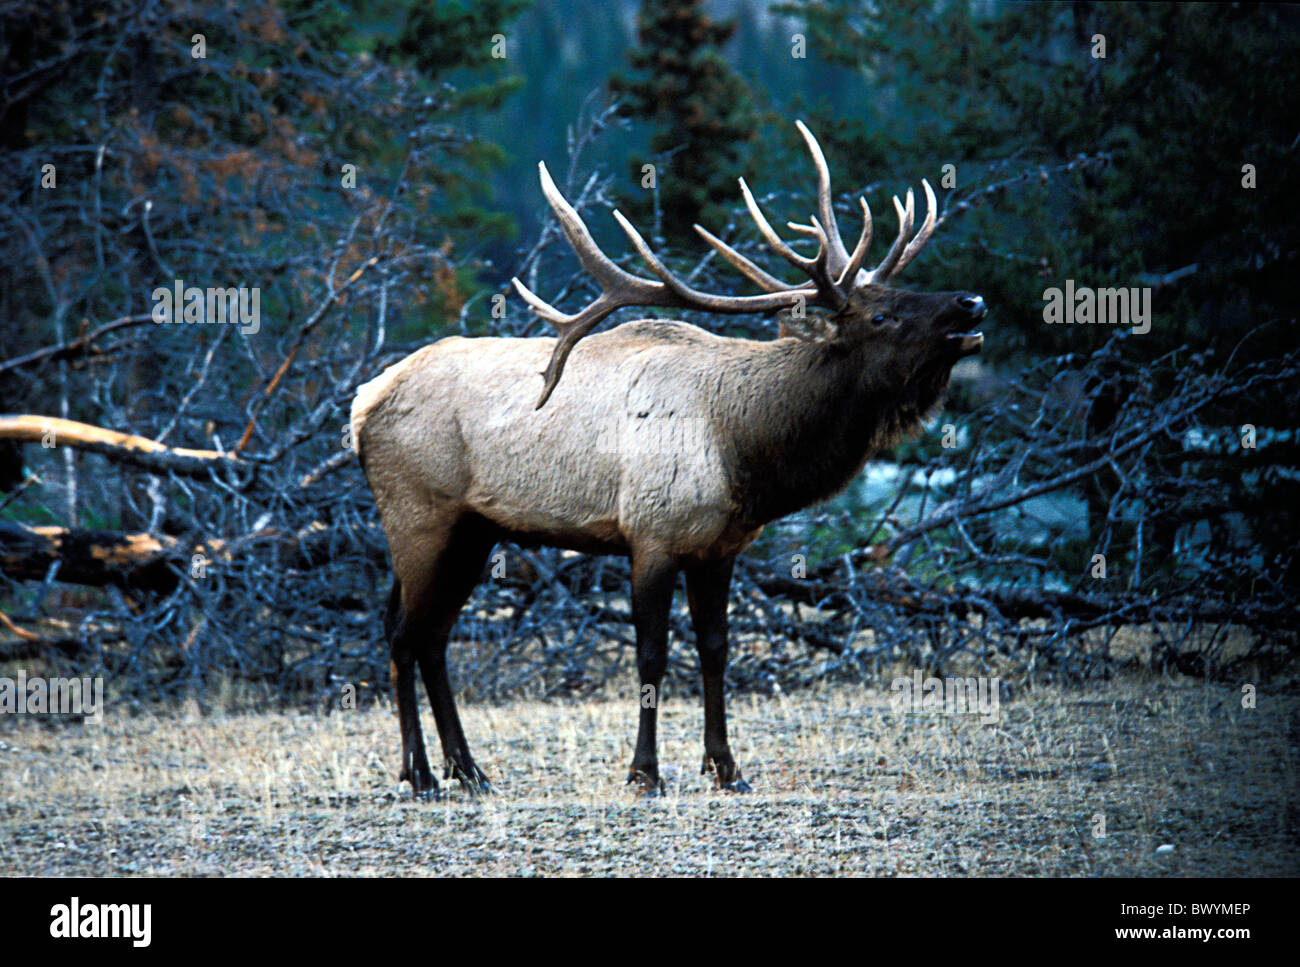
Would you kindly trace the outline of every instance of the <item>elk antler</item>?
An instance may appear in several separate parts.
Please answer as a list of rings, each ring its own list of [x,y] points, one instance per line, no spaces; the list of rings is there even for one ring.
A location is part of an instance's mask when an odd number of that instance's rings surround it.
[[[872,217],[865,198],[860,198],[865,225],[851,255],[845,248],[834,215],[828,168],[819,144],[801,120],[796,123],[811,153],[818,175],[818,202],[820,217],[810,215],[810,225],[787,223],[792,230],[816,238],[819,251],[811,258],[800,255],[781,239],[766,220],[743,178],[739,181],[745,203],[762,235],[773,249],[811,280],[793,285],[776,278],[700,226],[693,226],[709,245],[767,294],[746,296],[723,296],[699,292],[676,277],[658,258],[640,234],[617,209],[612,214],[658,281],[628,273],[599,250],[581,217],[558,190],[544,163],[539,163],[540,185],[581,265],[601,286],[601,294],[577,314],[564,314],[532,292],[517,277],[512,279],[514,287],[537,315],[552,324],[560,333],[544,375],[545,384],[536,408],[540,410],[556,387],[573,346],[612,312],[629,306],[650,306],[736,314],[788,308],[801,302],[835,310],[845,306],[850,290],[867,283],[884,284],[913,259],[934,229],[936,202],[930,186],[923,180],[927,201],[927,218],[910,243],[905,240],[914,223],[914,193],[909,189],[905,208],[895,196],[894,202],[900,221],[900,234],[880,265],[868,272],[861,269],[872,237]]]
[[[539,163],[539,172],[542,189],[583,269],[601,285],[601,295],[577,314],[562,313],[533,293],[517,278],[512,279],[515,288],[538,316],[552,323],[560,334],[544,376],[545,386],[537,407],[544,405],[557,384],[569,354],[575,344],[612,312],[622,307],[645,306],[703,310],[722,313],[749,313],[790,307],[802,298],[812,303],[838,307],[838,302],[822,299],[820,293],[809,287],[782,286],[771,294],[737,297],[713,295],[697,291],[680,280],[658,259],[639,233],[618,210],[612,213],[641,256],[660,281],[643,278],[621,269],[598,248],[578,213],[561,195],[544,163]]]
[[[886,256],[874,270],[867,271],[862,268],[873,234],[873,218],[865,197],[858,197],[864,220],[860,237],[851,254],[845,249],[834,212],[829,169],[820,145],[801,119],[796,125],[808,148],[818,176],[818,206],[821,224],[814,216],[810,225],[789,224],[793,230],[826,240],[828,248],[826,266],[836,287],[845,292],[865,284],[884,284],[897,275],[916,256],[932,235],[936,222],[937,200],[927,180],[921,179],[927,202],[927,214],[920,229],[909,243],[906,238],[914,225],[914,194],[909,188],[905,207],[895,195],[893,200],[900,224],[899,235]],[[696,230],[715,250],[750,279],[767,291],[776,291],[788,288],[786,283],[770,275],[724,242],[697,225]],[[802,259],[780,240],[762,215],[742,177],[739,181],[747,207],[767,241],[788,261],[802,269],[809,260]]]

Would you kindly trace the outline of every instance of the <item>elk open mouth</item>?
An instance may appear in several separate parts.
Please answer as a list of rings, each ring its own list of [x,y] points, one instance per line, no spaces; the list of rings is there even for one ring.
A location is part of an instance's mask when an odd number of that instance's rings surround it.
[[[949,334],[946,338],[951,341],[956,340],[960,357],[976,354],[980,351],[984,337],[981,331],[966,332]]]

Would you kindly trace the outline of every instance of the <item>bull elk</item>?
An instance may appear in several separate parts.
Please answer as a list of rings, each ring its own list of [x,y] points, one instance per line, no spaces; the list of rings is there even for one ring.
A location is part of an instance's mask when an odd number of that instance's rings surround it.
[[[767,244],[802,274],[804,282],[783,282],[698,225],[703,240],[763,293],[730,297],[697,291],[672,273],[619,211],[612,213],[655,278],[628,273],[606,257],[541,163],[540,184],[585,272],[600,284],[601,294],[575,315],[561,313],[514,278],[513,285],[535,313],[555,326],[559,338],[445,338],[414,352],[360,388],[350,409],[353,436],[390,548],[395,577],[385,614],[403,749],[401,775],[419,796],[437,792],[424,747],[414,687],[417,663],[429,695],[449,777],[477,793],[488,783],[472,758],[454,704],[445,657],[450,630],[497,541],[627,555],[631,561],[631,603],[641,695],[657,697],[666,666],[670,607],[679,570],[684,575],[703,681],[704,763],[719,787],[743,791],[746,786],[728,745],[724,699],[728,592],[735,560],[767,523],[842,491],[872,455],[919,430],[940,404],[955,362],[980,350],[983,335],[973,328],[987,313],[982,297],[966,292],[918,293],[889,286],[934,232],[936,200],[925,180],[926,216],[913,238],[914,194],[893,201],[900,223],[898,236],[875,269],[863,268],[873,233],[870,207],[860,198],[864,225],[851,253],[838,232],[827,163],[815,137],[798,121],[818,176],[818,214],[790,228],[817,241],[815,256],[800,255],[771,228],[742,177],[739,184],[748,210]],[[771,341],[725,338],[680,321],[641,319],[586,337],[610,313],[630,305],[736,314],[810,308],[821,310]],[[643,701],[629,780],[650,792],[661,790],[656,749],[657,701]]]

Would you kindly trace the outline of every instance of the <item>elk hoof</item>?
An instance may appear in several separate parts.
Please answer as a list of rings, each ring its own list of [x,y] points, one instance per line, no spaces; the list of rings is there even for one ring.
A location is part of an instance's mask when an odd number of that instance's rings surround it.
[[[665,786],[662,780],[656,775],[652,775],[643,771],[634,769],[629,775],[627,784],[636,786],[635,792],[641,796],[653,798],[663,796],[665,792]]]
[[[413,799],[420,801],[438,801],[440,794],[438,784],[427,767],[422,769],[418,767],[412,768],[403,768],[399,775],[399,782],[410,782],[412,789]]]
[[[446,764],[445,779],[456,779],[466,791],[475,796],[491,794],[494,790],[485,774],[471,761],[467,770],[455,762],[448,759]]]
[[[402,779],[411,783],[413,801],[436,802],[442,797],[436,780],[430,775],[426,775],[421,781],[411,774],[404,772]]]
[[[716,758],[706,753],[703,760],[701,771],[702,775],[714,774],[716,789],[732,792],[743,793],[752,791],[752,787],[742,778],[740,771],[729,753],[722,757]]]

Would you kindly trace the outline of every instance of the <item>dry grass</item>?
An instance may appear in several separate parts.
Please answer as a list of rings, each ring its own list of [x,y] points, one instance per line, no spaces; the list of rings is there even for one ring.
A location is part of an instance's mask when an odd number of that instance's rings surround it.
[[[446,783],[441,803],[415,803],[395,780],[398,751],[395,715],[385,707],[332,713],[200,714],[196,708],[132,715],[107,713],[101,726],[65,725],[27,716],[0,716],[0,874],[197,875],[587,875],[591,874],[1252,875],[1300,873],[1300,800],[1296,788],[1300,711],[1294,692],[1260,694],[1258,710],[1243,710],[1235,690],[1192,683],[1132,681],[1080,690],[1046,689],[1003,702],[1000,723],[982,726],[975,716],[900,714],[885,691],[841,686],[774,698],[743,696],[732,700],[733,748],[756,792],[743,796],[715,792],[699,773],[701,715],[696,697],[667,697],[659,751],[670,792],[660,799],[636,799],[623,785],[635,727],[634,699],[471,705],[461,710],[472,748],[498,791],[478,801]],[[1105,818],[1105,837],[1093,836],[1098,816]]]

